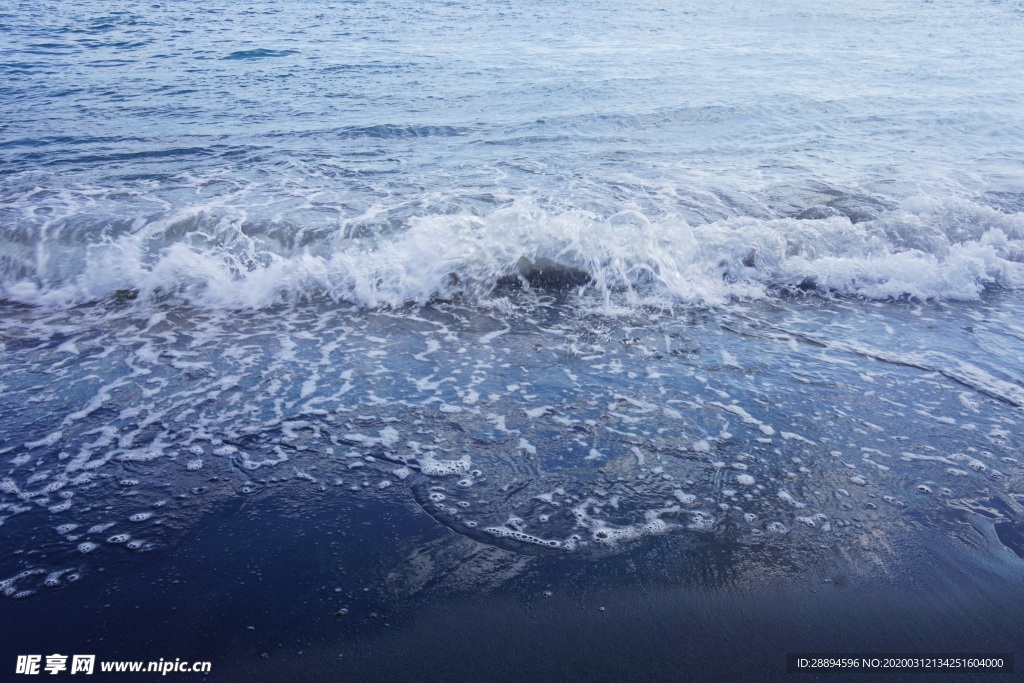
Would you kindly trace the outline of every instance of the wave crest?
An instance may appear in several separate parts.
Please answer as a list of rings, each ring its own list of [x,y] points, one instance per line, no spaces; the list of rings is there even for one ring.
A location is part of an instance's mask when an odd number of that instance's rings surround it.
[[[795,217],[770,219],[736,218],[694,226],[673,215],[652,218],[631,209],[608,217],[582,210],[552,211],[525,197],[483,216],[466,213],[416,216],[397,231],[353,238],[347,229],[286,245],[274,236],[292,232],[288,225],[219,220],[212,225],[181,214],[143,221],[82,247],[80,226],[73,240],[36,235],[37,244],[7,242],[0,272],[0,296],[21,303],[58,307],[126,294],[144,301],[173,299],[214,308],[258,308],[299,300],[326,298],[372,307],[391,307],[438,298],[490,296],[500,286],[572,288],[606,302],[621,296],[634,303],[658,302],[717,305],[735,298],[758,298],[796,289],[872,298],[976,299],[987,289],[1024,287],[1024,214],[1002,212],[962,200],[912,200],[873,219],[854,222],[846,216],[808,210]]]

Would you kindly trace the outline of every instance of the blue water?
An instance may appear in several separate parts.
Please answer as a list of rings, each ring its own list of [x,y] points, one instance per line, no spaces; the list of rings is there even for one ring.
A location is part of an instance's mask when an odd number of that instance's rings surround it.
[[[1024,64],[1019,3],[893,2],[835,6],[801,2],[728,4],[714,7],[684,3],[418,3],[414,8],[384,3],[257,3],[253,5],[13,4],[1,16],[4,119],[0,135],[3,188],[1,293],[10,300],[67,305],[133,289],[148,299],[176,296],[201,305],[254,307],[319,295],[372,306],[461,294],[479,296],[524,268],[520,258],[584,270],[598,294],[625,288],[674,301],[719,303],[804,283],[863,296],[974,299],[984,290],[1022,287],[1024,115],[1019,95]]]
[[[954,640],[966,628],[1012,650],[1024,567],[1024,4],[1017,2],[543,2],[214,2],[202,4],[10,2],[0,7],[0,393],[0,591],[16,608],[6,618],[46,634],[46,616],[77,605],[117,604],[104,630],[136,644],[127,596],[154,611],[194,590],[217,608],[189,608],[191,646],[250,666],[262,649],[314,641],[343,649],[381,630],[366,613],[334,641],[336,608],[402,614],[411,631],[360,646],[365,652],[425,650],[453,595],[508,602],[547,593],[597,612],[596,594],[638,615],[629,632],[647,632],[659,609],[631,591],[656,585],[686,613],[720,603],[734,611],[705,619],[708,629],[745,634],[744,610],[802,629],[786,605],[807,603],[810,623],[832,623],[837,608],[816,592],[827,580],[863,618],[844,632],[876,652]],[[208,558],[238,553],[238,578],[208,572]],[[243,635],[213,642],[204,635],[219,614]],[[85,606],[67,618],[90,638],[99,632]],[[770,605],[768,585],[796,592],[796,602]],[[483,639],[492,617],[479,614],[462,625]],[[785,660],[746,641],[743,651],[761,662]],[[878,586],[908,598],[905,621]],[[930,614],[958,616],[944,632]],[[783,632],[772,647],[797,647]]]

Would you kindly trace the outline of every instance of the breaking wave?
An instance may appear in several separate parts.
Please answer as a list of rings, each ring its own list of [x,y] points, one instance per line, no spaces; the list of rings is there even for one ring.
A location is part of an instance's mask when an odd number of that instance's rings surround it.
[[[0,297],[19,303],[58,307],[118,297],[149,301],[170,299],[210,308],[256,309],[287,302],[328,298],[373,308],[455,297],[479,299],[504,286],[571,288],[600,302],[718,305],[733,299],[761,298],[796,291],[884,300],[889,298],[974,300],[987,290],[1024,288],[1024,214],[990,208],[967,200],[912,199],[874,216],[846,215],[828,206],[812,207],[791,218],[736,217],[695,225],[669,213],[653,217],[632,209],[606,216],[580,209],[552,209],[529,197],[516,199],[492,211],[410,216],[391,229],[360,231],[344,225],[310,231],[287,220],[251,220],[245,211],[219,211],[203,207],[165,210],[163,214],[122,222],[77,216],[47,223],[4,227],[0,235]]]

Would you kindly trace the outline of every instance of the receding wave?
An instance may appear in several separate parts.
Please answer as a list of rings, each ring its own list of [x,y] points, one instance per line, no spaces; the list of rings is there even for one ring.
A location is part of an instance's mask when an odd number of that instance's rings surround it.
[[[651,218],[633,209],[606,216],[583,210],[554,210],[522,197],[484,215],[465,212],[409,216],[387,230],[361,232],[344,227],[311,229],[282,220],[221,220],[202,209],[168,210],[163,214],[91,225],[88,218],[74,217],[50,228],[0,234],[0,298],[31,305],[61,306],[126,295],[138,300],[176,300],[213,308],[259,308],[291,301],[328,298],[371,307],[385,307],[452,297],[481,298],[504,286],[572,288],[598,302],[718,305],[733,299],[762,298],[795,291],[886,300],[891,298],[973,300],[987,290],[1024,288],[1024,214],[1003,212],[964,200],[915,199],[865,221],[811,207],[795,216],[771,219],[737,217],[695,226],[669,214]]]

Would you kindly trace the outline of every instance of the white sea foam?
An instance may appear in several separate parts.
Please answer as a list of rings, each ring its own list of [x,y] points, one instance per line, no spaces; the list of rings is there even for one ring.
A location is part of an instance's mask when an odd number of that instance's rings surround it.
[[[259,308],[286,301],[325,296],[369,306],[390,306],[459,294],[482,297],[504,277],[537,278],[578,284],[602,298],[620,290],[638,302],[651,299],[716,305],[735,297],[764,297],[775,287],[811,285],[838,293],[881,299],[893,297],[975,299],[987,288],[1024,288],[1024,214],[1006,213],[958,199],[914,198],[872,220],[853,222],[842,215],[816,219],[736,217],[693,226],[680,216],[605,216],[582,210],[553,211],[523,197],[485,216],[458,214],[413,216],[404,230],[370,242],[331,239],[298,254],[269,247],[254,255],[248,242],[242,250],[234,224],[202,241],[174,238],[177,223],[169,217],[87,247],[62,271],[10,257],[0,272],[0,297],[31,304],[63,306],[108,297],[119,291],[138,291],[143,299],[173,295],[194,304],[214,307]],[[486,343],[505,330],[482,336]],[[40,249],[75,247],[43,244]],[[312,378],[303,387],[313,392]]]
[[[465,455],[458,459],[440,459],[430,454],[418,459],[420,470],[424,475],[436,477],[467,474],[470,470],[471,464],[471,460],[469,456]]]

